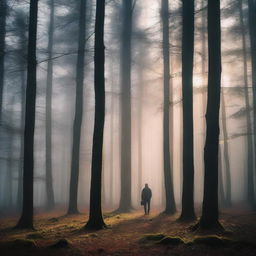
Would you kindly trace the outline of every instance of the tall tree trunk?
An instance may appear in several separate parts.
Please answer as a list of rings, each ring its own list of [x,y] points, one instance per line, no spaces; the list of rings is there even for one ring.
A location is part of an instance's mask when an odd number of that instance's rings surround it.
[[[84,72],[84,62],[86,33],[85,28],[86,30],[86,0],[80,0],[80,4],[79,27],[79,34],[78,51],[76,71],[76,97],[75,114],[73,128],[73,145],[72,149],[71,172],[70,186],[69,197],[69,203],[68,214],[74,214],[79,213],[77,203],[78,190],[79,170],[80,148],[81,128],[82,124],[83,108],[83,94]]]
[[[35,118],[36,96],[36,71],[37,67],[36,54],[37,28],[38,2],[38,0],[31,0],[30,3],[29,31],[28,45],[27,70],[27,77],[26,100],[25,129],[24,134],[24,164],[23,171],[24,169],[23,178],[23,199],[22,214],[20,219],[16,227],[19,228],[33,228],[33,184],[34,162],[34,138]]]
[[[163,158],[164,178],[166,203],[164,212],[168,214],[174,214],[176,211],[176,206],[174,197],[173,180],[171,167],[170,150],[170,133],[172,133],[170,125],[170,55],[169,46],[170,48],[169,39],[169,0],[162,0],[161,5],[162,32],[163,61],[164,69],[164,95],[163,130],[163,154],[164,160]]]
[[[54,0],[50,0],[50,17],[48,33],[49,33],[48,44],[48,61],[47,74],[46,97],[46,138],[45,136],[46,142],[46,146],[45,150],[46,158],[46,184],[47,204],[47,208],[51,210],[54,206],[54,193],[53,189],[52,166],[52,93],[53,71],[53,65],[52,56],[53,46],[54,24]]]
[[[138,193],[137,198],[141,198],[142,182],[142,173],[143,169],[142,162],[143,162],[142,155],[143,148],[142,139],[142,128],[143,120],[142,122],[143,114],[143,105],[144,77],[144,70],[143,70],[145,62],[145,57],[144,57],[146,53],[144,44],[140,46],[139,59],[138,82],[138,92],[137,99],[138,97],[137,103],[138,111],[137,116],[138,128],[137,132],[138,132],[138,179]]]
[[[105,224],[102,216],[101,201],[101,192],[102,170],[102,159],[103,137],[104,130],[105,108],[105,79],[104,75],[105,69],[104,37],[104,30],[105,8],[105,0],[97,0],[96,7],[95,37],[95,47],[94,66],[95,70],[94,77],[95,101],[95,119],[93,139],[92,167],[91,172],[92,176],[91,177],[90,202],[90,208],[89,219],[85,227],[85,228],[90,229],[101,229],[105,227]]]
[[[255,0],[248,0],[249,14],[249,27],[250,41],[251,57],[252,77],[253,100],[253,111],[254,115],[253,122],[254,145],[254,149],[256,149],[256,117],[255,119],[256,113],[256,32],[255,28],[256,24],[256,5]],[[255,197],[254,193],[251,193],[247,195],[250,196],[249,200],[252,204],[254,208],[256,208]],[[253,175],[254,177],[255,175],[255,169]]]
[[[125,212],[129,211],[132,207],[131,198],[131,45],[132,23],[132,0],[123,0],[122,15],[123,19],[122,23],[121,46],[121,193],[119,207],[117,211],[121,212]]]
[[[240,25],[242,33],[242,39],[243,61],[243,73],[244,77],[245,97],[246,118],[247,130],[247,198],[250,204],[253,206],[255,205],[254,185],[253,178],[253,174],[255,169],[253,162],[253,142],[251,121],[250,110],[249,90],[248,75],[247,54],[246,37],[244,19],[243,6],[242,8],[243,1],[239,0],[239,7]]]
[[[194,39],[194,0],[183,0],[183,9],[182,13],[183,21],[182,52],[182,74],[183,116],[183,182],[182,205],[181,220],[195,220],[194,203],[194,166],[193,123],[193,73]]]
[[[7,1],[5,0],[1,0],[0,5],[0,124],[2,120],[2,116],[3,98],[4,80],[4,69],[5,51],[5,44],[6,28],[6,24],[7,6]]]
[[[226,120],[226,108],[224,96],[224,92],[222,90],[221,95],[221,100],[222,126],[223,133],[224,149],[224,155],[225,167],[226,177],[225,181],[226,185],[226,196],[225,205],[226,207],[230,207],[231,205],[231,175],[230,166],[229,153],[228,140],[228,136]]]
[[[208,0],[208,50],[209,58],[208,91],[208,97],[206,117],[206,139],[204,151],[205,174],[204,185],[204,191],[202,212],[202,216],[200,220],[200,227],[207,229],[221,226],[218,221],[219,216],[218,207],[218,157],[219,135],[219,119],[220,99],[221,77],[221,36],[220,13],[220,0],[212,1]]]

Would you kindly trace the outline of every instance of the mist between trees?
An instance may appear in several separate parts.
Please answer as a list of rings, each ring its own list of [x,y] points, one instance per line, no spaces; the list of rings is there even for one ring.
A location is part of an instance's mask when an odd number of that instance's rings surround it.
[[[211,168],[212,177],[207,176],[205,186],[213,186],[219,197],[213,195],[220,208],[243,203],[255,207],[255,117],[256,47],[255,16],[256,4],[254,0],[221,1],[219,21],[218,1],[207,6],[207,1],[129,0],[125,1],[109,0],[104,5],[101,1],[83,0],[78,1],[52,0],[38,0],[38,8],[28,1],[2,0],[0,8],[0,73],[1,121],[0,174],[0,210],[2,214],[11,212],[20,213],[23,205],[23,174],[25,163],[34,157],[33,171],[28,175],[32,184],[34,208],[42,210],[60,207],[67,209],[67,213],[75,213],[89,208],[91,191],[91,205],[96,196],[102,203],[103,211],[117,210],[123,212],[140,207],[141,190],[147,182],[153,191],[152,206],[169,214],[182,209],[181,218],[195,218],[194,209],[200,207],[204,197],[204,167]],[[32,35],[36,36],[36,83],[29,87],[36,91],[34,142],[26,143],[26,137],[31,135],[32,129],[24,133],[25,121],[28,128],[33,128],[33,111],[29,102],[28,81],[34,81],[35,56],[31,51],[33,46]],[[102,28],[98,32],[96,24],[102,24],[103,6],[105,7],[104,48],[101,40]],[[95,175],[95,168],[103,172],[97,176],[97,192],[91,181],[91,169]],[[205,195],[203,209],[209,210],[212,206],[211,195]],[[38,17],[29,15],[29,8],[38,9]],[[96,130],[104,127],[103,144],[101,148],[101,133]],[[104,84],[101,74],[105,74],[105,95]],[[96,1],[99,5],[97,21]],[[98,100],[95,112],[95,95]],[[211,206],[207,206],[206,200],[211,201]],[[218,139],[218,125],[221,131]],[[209,142],[205,145],[207,135]],[[34,144],[34,149],[28,146]],[[32,150],[28,156],[28,149]],[[205,117],[207,111],[207,123]]]

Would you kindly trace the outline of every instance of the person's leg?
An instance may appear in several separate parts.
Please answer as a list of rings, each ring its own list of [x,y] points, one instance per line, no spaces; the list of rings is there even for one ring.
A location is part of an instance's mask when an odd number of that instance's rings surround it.
[[[146,201],[144,201],[144,208],[145,216],[147,212],[146,209]]]
[[[150,200],[148,200],[148,215],[150,211]]]

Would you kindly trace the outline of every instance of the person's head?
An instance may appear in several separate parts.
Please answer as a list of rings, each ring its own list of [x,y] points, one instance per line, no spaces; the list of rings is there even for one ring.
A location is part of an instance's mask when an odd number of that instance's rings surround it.
[[[145,184],[145,188],[148,188],[148,184]]]

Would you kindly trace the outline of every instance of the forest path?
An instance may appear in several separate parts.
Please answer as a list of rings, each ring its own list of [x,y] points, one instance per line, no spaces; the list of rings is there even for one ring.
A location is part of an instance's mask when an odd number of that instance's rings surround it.
[[[256,246],[245,246],[211,247],[204,245],[195,244],[188,246],[184,244],[176,246],[170,245],[158,245],[151,243],[141,243],[140,240],[148,234],[164,234],[173,237],[180,237],[186,242],[192,241],[196,237],[201,234],[191,231],[190,226],[194,223],[181,223],[177,221],[179,213],[172,216],[161,214],[157,211],[153,211],[149,216],[145,216],[142,210],[124,214],[114,214],[108,213],[104,214],[106,224],[109,228],[98,231],[92,232],[85,231],[83,228],[88,218],[88,213],[78,215],[64,216],[62,212],[42,213],[35,215],[35,231],[18,231],[10,228],[15,225],[17,219],[13,218],[8,218],[0,219],[0,255],[24,255],[28,256],[33,255],[61,255],[65,256],[96,255],[143,255],[147,256],[154,255],[215,255],[256,255]],[[221,215],[221,222],[229,232],[221,235],[228,239],[246,241],[255,244],[256,238],[256,212],[242,211],[230,209],[225,211]],[[15,243],[10,247],[6,246],[7,241],[13,241],[17,239],[33,240],[36,245],[35,249],[17,246]],[[70,246],[56,249],[48,247],[62,239],[67,239]]]

